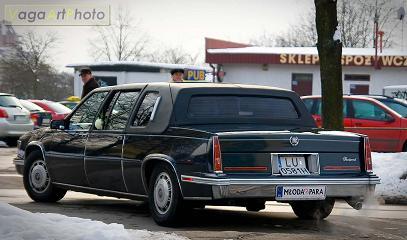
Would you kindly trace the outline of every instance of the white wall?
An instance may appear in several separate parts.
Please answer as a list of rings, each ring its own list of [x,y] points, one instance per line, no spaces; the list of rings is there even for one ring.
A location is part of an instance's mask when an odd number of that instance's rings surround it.
[[[170,80],[170,73],[164,73],[158,72],[154,73],[142,72],[122,72],[100,71],[92,71],[93,75],[98,76],[113,76],[117,77],[117,84],[135,83],[154,82],[166,82]],[[81,96],[82,90],[83,85],[78,71],[75,71],[74,82],[74,94],[77,96]]]
[[[291,89],[292,73],[308,73],[313,74],[313,94],[320,94],[321,90],[319,66],[305,65],[275,65],[269,64],[266,68],[259,64],[224,64],[223,68],[226,73],[224,80],[225,83],[239,83],[263,85],[278,87],[287,89]],[[343,81],[344,94],[348,94],[350,90],[350,84],[369,84],[369,94],[382,94],[383,86],[407,84],[407,68],[400,68],[390,67],[377,70],[372,67],[343,67],[342,74],[342,80],[345,74],[370,74],[370,82],[364,81]]]

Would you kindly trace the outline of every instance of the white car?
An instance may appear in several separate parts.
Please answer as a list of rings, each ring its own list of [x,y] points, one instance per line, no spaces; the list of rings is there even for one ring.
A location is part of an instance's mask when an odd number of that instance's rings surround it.
[[[10,146],[16,146],[18,138],[22,135],[29,131],[33,130],[34,124],[30,116],[30,112],[23,107],[20,103],[17,98],[10,94],[0,93],[0,140],[4,141]]]

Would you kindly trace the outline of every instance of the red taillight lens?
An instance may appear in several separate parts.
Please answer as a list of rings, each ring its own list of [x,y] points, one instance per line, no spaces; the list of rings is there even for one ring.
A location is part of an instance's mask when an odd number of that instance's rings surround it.
[[[364,140],[364,154],[365,170],[368,172],[372,172],[372,164],[371,149],[368,137],[365,137]]]
[[[218,137],[219,136],[214,136],[213,139],[213,164],[214,172],[217,173],[222,173],[222,163],[221,152],[220,143]]]
[[[34,113],[32,113],[31,116],[31,118],[35,126],[36,125],[37,126],[38,125],[38,121],[39,115]]]
[[[1,109],[0,110],[0,118],[8,118],[9,117],[6,111],[7,110]]]

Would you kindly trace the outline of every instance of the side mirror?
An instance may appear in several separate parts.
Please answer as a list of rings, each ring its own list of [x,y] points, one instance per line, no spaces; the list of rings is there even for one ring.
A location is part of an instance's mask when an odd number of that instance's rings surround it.
[[[50,128],[52,129],[56,129],[63,130],[65,129],[65,121],[63,120],[52,120],[50,124]]]

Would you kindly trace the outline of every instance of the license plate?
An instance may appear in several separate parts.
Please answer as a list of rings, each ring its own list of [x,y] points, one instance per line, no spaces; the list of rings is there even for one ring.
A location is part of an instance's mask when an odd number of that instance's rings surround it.
[[[25,121],[27,119],[26,116],[22,115],[15,115],[14,118],[15,121]]]
[[[324,200],[326,197],[326,186],[277,186],[276,189],[276,200]]]
[[[46,119],[48,118],[42,120],[43,125],[44,124],[49,124],[50,123],[50,119]]]
[[[279,171],[283,176],[287,176],[310,175],[310,174],[307,168],[306,169],[305,157],[301,156],[279,156],[278,159],[278,163]]]

